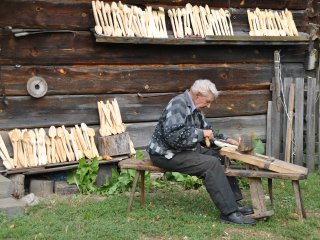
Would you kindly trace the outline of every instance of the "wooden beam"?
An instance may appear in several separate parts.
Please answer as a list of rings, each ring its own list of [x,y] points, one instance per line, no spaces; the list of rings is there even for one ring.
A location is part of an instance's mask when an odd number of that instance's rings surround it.
[[[52,65],[52,63],[59,65],[73,65],[80,64],[84,65],[111,64],[180,64],[209,64],[225,62],[232,63],[241,63],[245,61],[247,63],[272,63],[273,53],[280,46],[228,46],[222,47],[218,45],[185,46],[169,45],[135,44],[118,44],[96,43],[92,33],[83,31],[74,33],[54,33],[36,34],[21,38],[15,38],[12,34],[4,35],[0,33],[0,41],[2,45],[0,64],[5,65]],[[282,62],[304,62],[305,56],[304,57],[305,46],[281,46]],[[155,58],[155,51],[157,55]]]
[[[272,171],[280,173],[286,173],[291,174],[295,173],[300,174],[307,175],[308,171],[308,169],[303,167],[282,161],[275,158],[269,158],[266,156],[262,155],[258,155],[260,156],[244,154],[240,153],[232,148],[225,147],[220,150],[220,154],[224,156],[226,156],[231,159],[235,159],[251,165],[256,166],[262,169],[266,169]]]
[[[64,125],[69,126],[83,122],[89,125],[98,124],[99,120],[97,106],[97,102],[115,98],[118,100],[124,123],[133,122],[140,122],[157,121],[164,108],[167,104],[177,93],[163,94],[142,94],[144,95],[130,94],[76,95],[65,95],[49,96],[39,99],[35,99],[31,97],[7,97],[8,102],[8,106],[1,106],[2,110],[0,113],[0,128],[3,129],[41,127],[48,127],[52,125]],[[267,90],[259,91],[239,91],[223,92],[213,107],[205,112],[207,117],[222,117],[245,116],[265,114],[267,109],[267,102],[270,98],[270,92]]]

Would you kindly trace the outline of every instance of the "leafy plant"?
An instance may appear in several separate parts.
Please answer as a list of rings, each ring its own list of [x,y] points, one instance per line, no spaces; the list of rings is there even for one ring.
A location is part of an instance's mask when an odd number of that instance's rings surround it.
[[[254,142],[254,148],[256,153],[261,154],[265,154],[265,144],[259,139],[254,139],[253,144]]]
[[[110,180],[106,179],[106,183],[98,189],[98,193],[105,195],[112,195],[121,193],[127,190],[132,186],[135,174],[136,171],[131,169],[123,170],[119,173],[116,169],[112,168],[112,175]]]
[[[166,179],[170,181],[175,181],[181,184],[186,189],[197,189],[201,187],[202,185],[202,180],[195,176],[190,176],[190,175],[177,172],[167,172],[166,175]]]
[[[76,184],[82,194],[87,194],[95,192],[98,189],[95,185],[99,168],[99,163],[97,158],[96,157],[92,159],[88,159],[82,158],[79,161],[78,168],[73,172],[67,176],[67,182],[70,184]]]

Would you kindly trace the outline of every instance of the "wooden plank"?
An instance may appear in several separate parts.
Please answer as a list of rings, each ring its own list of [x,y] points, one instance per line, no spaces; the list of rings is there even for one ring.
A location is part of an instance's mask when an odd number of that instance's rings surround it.
[[[306,165],[309,170],[309,172],[313,172],[315,169],[315,115],[316,93],[316,78],[312,78],[308,77],[308,81],[307,90],[308,88],[307,100],[306,119],[307,123],[306,127],[307,131],[306,138],[306,150],[307,154],[306,161]]]
[[[291,180],[298,180],[305,179],[306,177],[306,175],[299,174],[293,173],[290,174],[278,173],[262,170],[252,170],[240,169],[236,169],[228,168],[225,173],[226,173],[227,176],[246,177],[250,177],[265,178],[282,179]]]
[[[266,123],[266,115],[257,115],[255,116],[246,117],[244,116],[237,117],[217,118],[209,118],[208,120],[215,130],[228,136],[236,138],[243,134],[248,133],[253,134],[259,139],[264,140],[266,135],[266,131],[265,127]],[[150,141],[154,129],[157,122],[149,122],[147,123],[139,123],[127,124],[127,130],[129,131],[130,137],[133,142],[135,147],[140,149],[145,148]]]
[[[285,153],[286,144],[287,128],[288,117],[289,109],[288,111],[289,103],[289,89],[292,82],[293,84],[293,78],[289,78],[285,77],[283,80],[283,93],[282,98],[283,100],[282,105],[283,103],[282,110],[283,110],[282,115],[282,126],[281,126],[283,134],[282,132],[282,137],[283,135],[282,143],[282,148]]]
[[[20,0],[4,0],[0,2],[0,14],[2,17],[0,20],[0,26],[13,26],[23,28],[45,28],[72,29],[83,30],[88,28],[94,26],[94,21],[92,11],[91,2],[86,0],[51,1],[47,0],[37,2]],[[159,4],[159,1],[127,1],[124,3],[140,6],[161,6],[166,8],[179,7],[184,6],[188,3],[195,5],[204,6],[208,4],[210,8],[231,8],[232,14],[237,11],[238,15],[245,15],[246,13],[245,9],[259,7],[259,8],[278,9],[282,10],[285,8],[297,10],[305,10],[307,7],[306,1],[287,1],[283,0],[278,2],[276,1],[230,1],[229,5],[227,1],[198,1],[193,0],[189,1],[161,1]],[[247,23],[247,19],[237,16],[231,19],[235,26],[242,22]],[[296,12],[300,13],[305,11],[293,11],[295,21],[297,26],[301,25],[301,21]],[[166,18],[167,26],[171,24],[166,13]],[[24,15],[20,13],[24,11]]]
[[[272,123],[272,111],[273,113],[272,106],[272,101],[268,101],[267,119],[267,125],[266,123],[267,128],[266,135],[266,155],[268,156],[272,156]]]
[[[26,88],[28,79],[36,75],[43,77],[46,81],[49,87],[47,95],[70,94],[134,93],[139,92],[172,92],[183,91],[188,88],[193,84],[194,80],[200,78],[213,79],[216,85],[219,90],[261,89],[268,89],[270,85],[270,81],[272,74],[272,64],[206,64],[204,65],[164,65],[129,65],[77,66],[22,66],[18,68],[14,66],[6,66],[2,67],[2,81],[4,82],[6,95],[28,95]],[[297,74],[302,73],[302,65],[295,64],[287,66]],[[239,78],[244,79],[244,81],[239,81]],[[69,88],[61,87],[65,85]],[[294,71],[294,68],[299,69]]]
[[[295,87],[296,85],[295,94],[295,115],[294,130],[295,142],[294,149],[295,153],[294,160],[294,164],[300,165],[301,167],[303,164],[303,150],[304,150],[303,146],[304,140],[303,142],[304,136],[303,132],[304,118],[304,78],[296,78],[295,81]]]
[[[196,78],[213,79],[216,85],[219,90],[244,90],[267,89],[270,87],[270,83],[272,76],[272,64],[244,64],[236,63],[234,64],[215,64],[185,65],[114,65],[78,66],[23,66],[19,67],[11,66],[2,66],[2,73],[1,77],[5,87],[5,91],[6,95],[28,95],[26,88],[27,82],[31,77],[40,76],[45,79],[49,87],[46,95],[73,94],[96,94],[117,93],[172,92],[183,91],[191,86]],[[304,77],[304,71],[303,64],[293,63],[288,63],[282,65],[282,76],[300,77]]]
[[[291,147],[292,145],[292,138],[293,140],[292,134],[293,128],[292,130],[293,120],[293,116],[294,100],[295,84],[291,83],[289,93],[288,110],[287,129],[285,151],[285,156],[284,158],[286,162],[293,162],[292,155]]]
[[[51,125],[64,125],[68,126],[83,122],[90,125],[98,124],[98,120],[97,101],[109,99],[113,98],[117,98],[121,111],[124,122],[136,122],[157,121],[164,108],[167,104],[177,93],[169,93],[167,94],[158,94],[154,95],[150,94],[139,95],[133,94],[121,94],[110,95],[106,94],[100,95],[67,95],[49,96],[39,99],[35,99],[31,97],[8,97],[7,99],[9,104],[0,112],[0,129],[11,129],[17,127],[21,128],[44,127],[48,127]],[[270,94],[268,90],[263,90],[259,91],[240,91],[222,92],[222,93],[213,107],[205,112],[207,117],[223,117],[265,114],[267,109],[266,103],[270,98]]]
[[[272,119],[271,124],[272,128],[271,132],[272,138],[271,144],[272,144],[271,150],[272,150],[271,156],[277,158],[281,157],[280,156],[281,146],[281,122],[281,113],[277,111],[277,102],[276,100],[277,98],[273,91],[272,98]]]
[[[54,62],[56,65],[81,64],[85,65],[96,64],[160,64],[209,64],[225,62],[232,63],[246,62],[263,63],[272,63],[273,53],[280,46],[226,46],[224,47],[212,45],[196,46],[159,45],[112,44],[96,43],[91,32],[82,32],[73,33],[48,33],[28,36],[23,38],[15,38],[11,35],[6,35],[0,34],[1,52],[0,64],[5,65],[50,65]],[[304,62],[304,57],[305,46],[281,46],[282,62]]]
[[[306,9],[307,7],[307,1],[297,1],[299,0],[291,1],[283,1],[285,0],[277,1],[260,1],[256,0],[252,1],[240,1],[232,0],[230,1],[231,7],[240,8],[257,8],[255,7],[264,8],[278,9],[283,10],[284,8],[293,9]]]
[[[245,154],[243,154],[230,147],[223,147],[220,151],[220,155],[226,156],[231,159],[235,159],[258,167],[264,169],[280,173],[296,173],[300,174],[307,175],[308,171],[308,169],[303,167],[282,161],[275,158],[270,158],[269,160],[267,156],[264,157]]]
[[[306,34],[300,33],[300,36],[249,36],[247,32],[243,32],[235,31],[233,36],[224,36],[208,35],[204,38],[197,37],[175,38],[170,32],[168,38],[160,38],[138,37],[122,37],[106,36],[94,33],[97,42],[102,43],[110,43],[135,44],[145,44],[168,45],[252,45],[264,45],[262,46],[271,45],[309,45],[310,37]]]

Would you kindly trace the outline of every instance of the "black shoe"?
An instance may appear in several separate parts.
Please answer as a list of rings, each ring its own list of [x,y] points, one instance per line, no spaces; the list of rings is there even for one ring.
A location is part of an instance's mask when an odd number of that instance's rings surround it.
[[[251,207],[245,206],[238,202],[237,203],[238,207],[238,211],[242,213],[243,215],[247,215],[252,214],[254,213],[253,209]]]
[[[245,216],[240,212],[237,211],[237,212],[232,213],[228,215],[221,215],[220,218],[223,221],[227,223],[241,224],[248,225],[255,225],[256,221],[253,219],[249,217]]]

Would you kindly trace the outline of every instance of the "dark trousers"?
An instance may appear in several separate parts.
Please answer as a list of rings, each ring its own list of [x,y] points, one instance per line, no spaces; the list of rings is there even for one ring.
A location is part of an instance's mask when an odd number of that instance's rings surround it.
[[[226,215],[231,213],[237,211],[238,207],[236,201],[242,199],[242,195],[235,178],[226,176],[222,165],[218,156],[212,156],[216,153],[212,150],[199,147],[197,151],[186,151],[178,153],[171,159],[167,159],[163,156],[157,155],[149,155],[153,164],[168,171],[171,171],[184,173],[198,177],[203,180],[203,183],[212,200],[221,212],[221,213]]]

